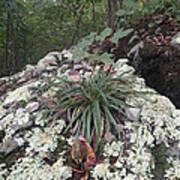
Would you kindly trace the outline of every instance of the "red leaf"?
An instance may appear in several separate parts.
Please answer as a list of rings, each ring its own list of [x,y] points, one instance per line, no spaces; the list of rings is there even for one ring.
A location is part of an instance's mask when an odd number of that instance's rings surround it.
[[[96,157],[94,152],[92,148],[89,143],[88,143],[84,137],[80,136],[79,135],[78,142],[78,154],[77,156],[76,147],[76,140],[74,140],[72,147],[72,159],[76,162],[80,161],[81,163],[85,161],[84,166],[85,170],[87,170],[89,166],[92,166],[96,164]]]

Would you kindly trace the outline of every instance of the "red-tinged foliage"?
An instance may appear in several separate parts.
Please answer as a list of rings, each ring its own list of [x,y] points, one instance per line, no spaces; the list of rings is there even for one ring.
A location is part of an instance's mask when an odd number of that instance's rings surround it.
[[[80,136],[78,138],[78,144],[75,139],[72,146],[72,153],[71,151],[72,157],[72,159],[78,164],[79,161],[82,165],[83,163],[83,168],[81,169],[73,168],[73,173],[77,175],[81,176],[81,179],[84,180],[88,178],[88,171],[89,167],[97,165],[96,164],[96,156],[93,149],[90,145],[86,140],[84,137]]]

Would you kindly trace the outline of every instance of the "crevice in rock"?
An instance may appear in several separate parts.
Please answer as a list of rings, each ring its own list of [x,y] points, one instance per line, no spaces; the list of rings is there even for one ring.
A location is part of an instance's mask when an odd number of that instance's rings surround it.
[[[150,44],[149,46],[145,46],[140,52],[140,57],[138,61],[138,65],[134,62],[130,63],[136,68],[138,74],[144,78],[146,82],[147,85],[152,88],[159,92],[160,94],[168,97],[173,103],[176,107],[176,108],[180,108],[180,47],[172,47],[170,46],[165,48],[160,52],[157,55],[157,51],[159,51],[159,47],[153,48],[153,51]]]
[[[28,143],[25,143],[24,145],[20,147],[18,146],[11,152],[7,154],[2,156],[1,158],[0,156],[0,163],[5,163],[7,168],[10,169],[11,166],[20,158],[25,157],[25,150],[28,145]]]

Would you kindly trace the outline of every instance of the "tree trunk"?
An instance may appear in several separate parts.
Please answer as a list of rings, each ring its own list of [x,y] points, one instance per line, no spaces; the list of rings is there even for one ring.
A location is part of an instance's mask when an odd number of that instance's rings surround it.
[[[19,65],[18,62],[18,50],[17,43],[17,39],[18,27],[17,29],[18,26],[17,21],[14,21],[13,25],[14,23],[14,27],[12,28],[13,32],[12,32],[14,35],[13,40],[14,38],[14,43],[13,41],[14,46],[14,50],[13,54],[14,56],[13,61],[15,62],[12,62],[14,70],[17,68],[17,70]]]
[[[73,45],[76,39],[76,37],[79,37],[79,28],[83,14],[85,13],[83,12],[87,2],[89,1],[87,0],[85,0],[83,4],[82,4],[78,10],[78,13],[76,13],[80,15],[79,16],[76,22],[76,27],[75,32],[72,38],[71,45]]]
[[[120,9],[124,8],[123,7],[123,0],[119,0]]]
[[[27,42],[26,43],[27,39],[26,41],[27,37],[26,38],[27,34],[24,30],[23,35],[23,45],[24,57],[23,58],[26,64],[30,62],[27,62],[27,50],[26,46]]]
[[[92,0],[92,4],[93,8],[92,7],[92,12],[93,26],[93,30],[96,31],[96,21],[95,8],[95,2],[96,1]]]
[[[107,16],[108,20],[108,26],[113,30],[114,30],[114,26],[115,16],[115,12],[116,6],[115,8],[116,4],[115,6],[116,2],[116,0],[107,0],[107,14],[108,18]]]
[[[9,38],[10,24],[10,15],[9,10],[7,10],[7,14],[6,25],[6,39],[5,54],[5,64],[4,62],[5,69],[7,69],[9,65]]]

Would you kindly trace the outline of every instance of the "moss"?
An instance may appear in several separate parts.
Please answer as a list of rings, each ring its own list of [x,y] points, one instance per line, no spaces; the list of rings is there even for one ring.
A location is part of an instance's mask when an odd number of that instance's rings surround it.
[[[163,179],[164,173],[165,175],[165,171],[169,166],[169,165],[166,158],[166,147],[164,143],[159,144],[161,145],[156,145],[156,147],[152,149],[152,153],[154,157],[155,167],[154,171],[153,169],[154,180],[159,180]]]
[[[27,102],[23,100],[21,100],[20,102],[19,100],[18,106],[22,108],[25,108],[27,104]]]

